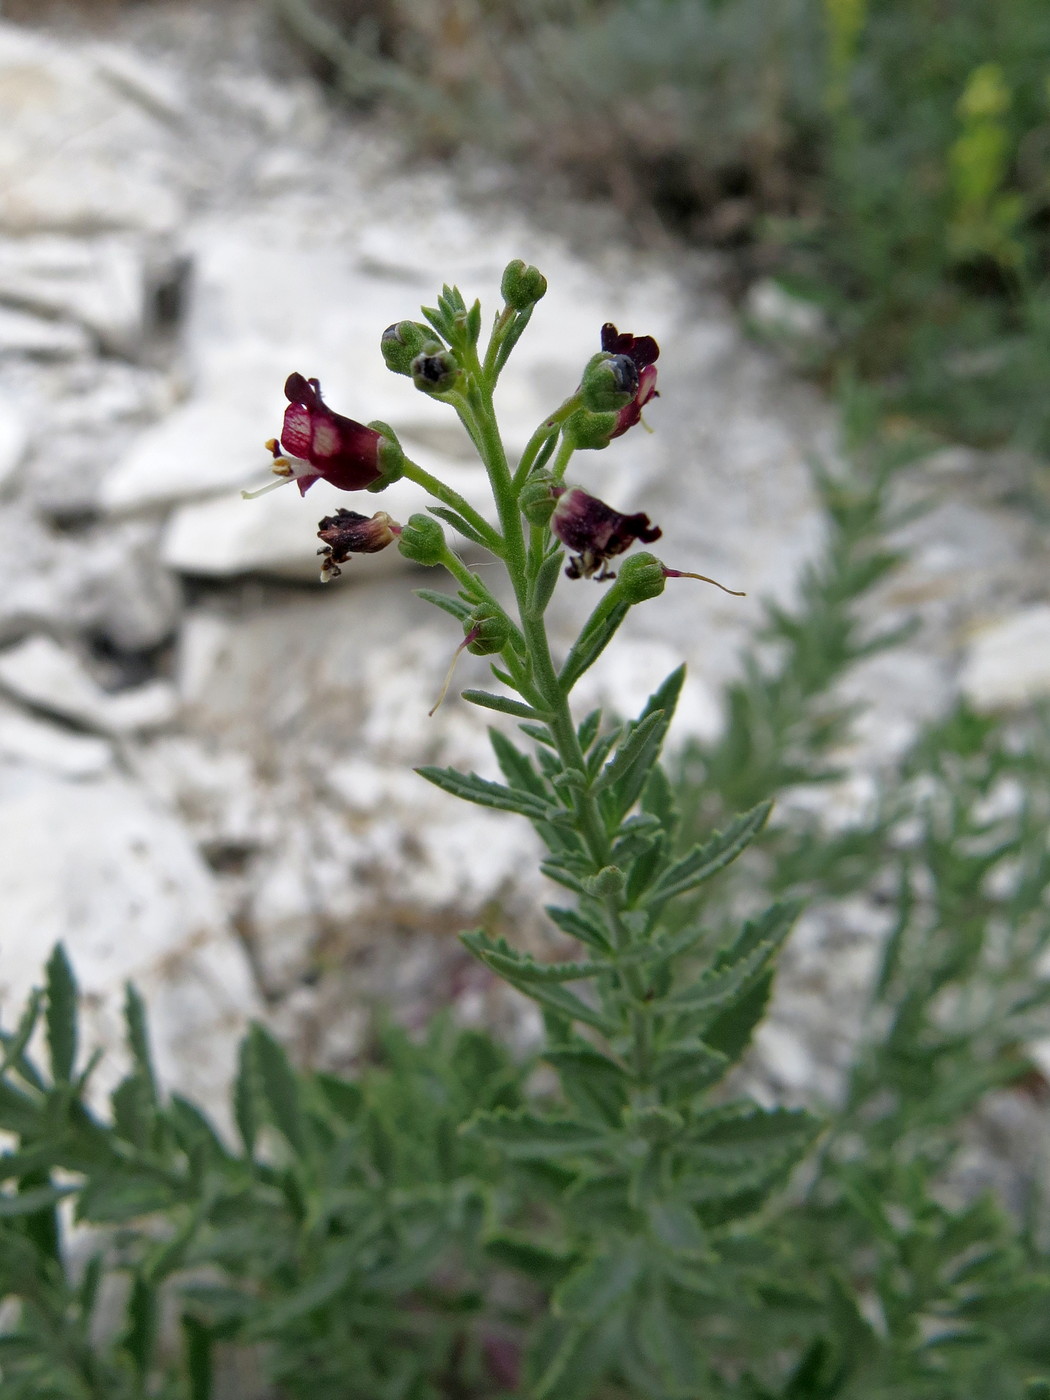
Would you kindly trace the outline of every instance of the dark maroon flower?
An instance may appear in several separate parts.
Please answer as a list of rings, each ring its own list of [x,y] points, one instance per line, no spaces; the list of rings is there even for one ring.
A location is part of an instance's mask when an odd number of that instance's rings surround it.
[[[638,387],[632,400],[619,411],[616,425],[610,435],[610,439],[621,435],[640,421],[642,409],[657,393],[656,387],[657,373],[655,362],[659,356],[659,346],[652,336],[635,336],[626,332],[620,333],[612,323],[606,323],[601,330],[601,342],[602,350],[613,355],[624,356],[632,362],[638,374]]]
[[[321,580],[325,582],[341,574],[340,564],[347,562],[353,553],[376,553],[387,547],[400,534],[401,528],[385,511],[379,511],[370,517],[340,507],[334,515],[325,517],[319,523],[318,536],[324,543],[318,554],[324,556],[321,568]]]
[[[317,481],[323,478],[341,490],[361,490],[372,485],[385,474],[380,459],[381,433],[335,412],[323,403],[318,380],[292,373],[283,387],[290,404],[285,412],[281,438],[268,440],[267,446],[274,456],[273,471],[285,481],[295,480],[302,495]],[[242,494],[257,496],[281,483],[272,483],[260,491]]]
[[[615,577],[605,566],[610,558],[623,552],[638,540],[649,544],[661,537],[661,530],[651,524],[647,515],[640,513],[629,515],[622,514],[579,488],[572,488],[561,491],[550,521],[551,530],[573,555],[566,570],[567,577],[574,578],[597,576],[599,582]]]

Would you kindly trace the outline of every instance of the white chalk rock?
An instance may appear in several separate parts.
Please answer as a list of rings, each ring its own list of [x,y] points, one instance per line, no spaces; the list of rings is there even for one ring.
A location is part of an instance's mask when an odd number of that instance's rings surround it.
[[[132,689],[110,694],[97,684],[74,653],[48,636],[36,635],[0,653],[0,685],[11,695],[35,707],[107,733],[126,734],[162,727],[171,721],[177,708],[177,698],[173,687],[165,681],[152,681]]]
[[[973,638],[959,679],[962,693],[976,709],[986,712],[1016,708],[1050,696],[1050,604],[1037,604],[987,626]]]
[[[223,1116],[224,1091],[232,1072],[238,1036],[258,1006],[246,960],[221,911],[213,878],[176,820],[117,775],[75,783],[20,767],[0,770],[0,886],[4,891],[5,920],[0,942],[0,1020],[10,1028],[32,986],[40,984],[43,965],[54,942],[63,941],[83,992],[82,1058],[98,1045],[106,1051],[95,1089],[113,1086],[125,1062],[121,1016],[125,981],[132,980],[146,999],[157,1069],[167,1084],[198,1097],[205,1109]]]

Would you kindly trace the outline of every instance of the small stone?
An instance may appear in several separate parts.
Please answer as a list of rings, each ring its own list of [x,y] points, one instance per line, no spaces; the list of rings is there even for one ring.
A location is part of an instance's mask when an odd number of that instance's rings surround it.
[[[108,694],[96,683],[74,653],[48,636],[35,635],[0,654],[0,685],[16,698],[35,707],[105,733],[126,734],[163,727],[172,720],[177,708],[177,698],[173,687],[165,681],[153,681],[118,693]]]
[[[979,711],[988,712],[1013,709],[1038,701],[1050,695],[1050,604],[1037,604],[986,626],[974,637],[964,661],[960,678],[960,688],[964,697]]]
[[[47,360],[71,358],[86,355],[93,349],[93,339],[82,326],[0,306],[0,357],[17,355]]]
[[[111,767],[113,760],[112,746],[104,739],[73,733],[28,715],[12,706],[4,704],[0,708],[0,754],[4,759],[35,766],[66,778],[77,779],[96,777]]]

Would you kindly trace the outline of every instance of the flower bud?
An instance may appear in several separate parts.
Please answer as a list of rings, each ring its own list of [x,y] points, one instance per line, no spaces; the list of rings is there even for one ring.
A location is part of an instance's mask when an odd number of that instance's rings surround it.
[[[602,351],[593,356],[584,370],[581,387],[584,406],[596,413],[618,411],[631,402],[637,392],[639,384],[639,370],[628,354],[612,354]]]
[[[516,259],[509,263],[504,271],[501,283],[501,293],[507,305],[519,311],[527,310],[545,295],[547,288],[546,278],[533,266],[527,265],[520,259]]]
[[[451,350],[438,348],[435,342],[433,349],[429,345],[411,361],[410,372],[416,388],[425,393],[432,394],[444,393],[453,388],[461,373],[459,363]]]
[[[381,474],[376,481],[369,484],[366,489],[373,493],[381,491],[401,478],[404,472],[405,455],[393,430],[388,424],[374,419],[368,426],[371,430],[379,435],[377,447],[377,466]]]
[[[563,428],[564,436],[573,448],[580,450],[599,450],[608,446],[615,432],[619,419],[619,413],[611,411],[597,414],[586,409],[577,409],[566,421]]]
[[[492,603],[483,603],[474,609],[467,620],[466,649],[474,655],[490,655],[500,653],[511,637],[511,625],[502,610]]]
[[[445,555],[446,549],[444,533],[439,523],[430,516],[422,513],[414,513],[402,528],[398,544],[399,549],[402,555],[413,562],[427,566],[434,566],[440,563]]]
[[[518,498],[518,502],[521,512],[530,525],[546,526],[550,521],[559,494],[553,476],[547,471],[532,472],[524,484]]]
[[[640,552],[627,558],[620,566],[615,586],[625,602],[634,605],[661,595],[665,591],[667,574],[663,564],[649,552]]]
[[[391,371],[408,376],[412,375],[411,364],[427,345],[434,342],[434,332],[426,325],[408,320],[403,320],[388,327],[383,333],[381,339],[381,349],[385,363]]]

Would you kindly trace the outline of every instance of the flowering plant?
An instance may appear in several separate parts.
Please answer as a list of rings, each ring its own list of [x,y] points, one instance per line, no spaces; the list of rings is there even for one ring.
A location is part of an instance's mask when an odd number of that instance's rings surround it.
[[[489,656],[497,689],[467,689],[465,701],[517,719],[532,752],[490,730],[503,782],[448,768],[422,767],[420,774],[452,795],[530,820],[547,850],[542,869],[569,897],[546,911],[555,924],[582,952],[547,963],[477,929],[462,940],[490,970],[540,1006],[546,1029],[545,1058],[561,1080],[560,1102],[477,1112],[468,1129],[509,1161],[529,1166],[538,1206],[570,1216],[570,1249],[544,1253],[541,1239],[502,1241],[507,1253],[531,1257],[534,1274],[557,1279],[554,1311],[529,1354],[530,1395],[585,1395],[607,1373],[649,1375],[648,1386],[688,1387],[692,1335],[723,1235],[781,1184],[812,1140],[818,1124],[809,1115],[728,1097],[716,1087],[745,1048],[766,1003],[774,958],[792,923],[794,908],[779,904],[720,939],[689,913],[701,886],[742,852],[765,822],[769,804],[762,803],[701,844],[678,848],[674,795],[658,760],[685,674],[681,667],[660,684],[636,720],[609,723],[596,711],[577,721],[569,705],[574,686],[608,646],[630,610],[662,594],[668,579],[705,577],[669,568],[650,551],[624,555],[635,543],[654,544],[662,534],[644,513],[624,514],[565,479],[576,450],[604,448],[635,426],[656,392],[657,342],[605,325],[577,389],[539,424],[516,464],[507,457],[493,406],[494,387],[547,285],[538,270],[514,261],[502,277],[503,304],[482,349],[482,308],[448,285],[421,322],[397,322],[381,338],[387,365],[457,412],[487,471],[495,518],[402,454],[386,425],[363,428],[324,406],[317,381],[291,375],[283,444],[302,458],[299,470],[277,454],[275,470],[307,487],[320,475],[337,485],[378,490],[385,484],[378,443],[398,473],[428,489],[435,503],[403,523],[344,510],[320,522],[324,579],[353,555],[396,544],[409,560],[448,571],[458,588],[455,596],[424,588],[421,595],[460,623],[463,649]],[[562,576],[604,586],[593,610],[564,658],[553,655],[544,616]],[[512,607],[447,543],[443,523],[504,565]]]

